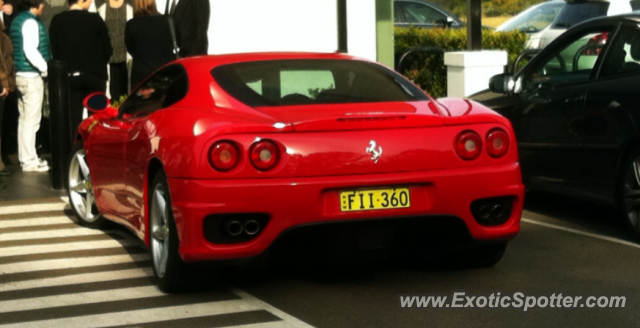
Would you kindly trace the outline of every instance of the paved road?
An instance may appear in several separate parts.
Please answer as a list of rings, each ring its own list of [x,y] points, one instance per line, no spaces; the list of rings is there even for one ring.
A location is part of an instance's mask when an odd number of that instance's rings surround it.
[[[616,213],[609,208],[548,195],[528,193],[521,234],[512,241],[503,260],[495,268],[467,270],[440,270],[393,263],[382,263],[372,267],[335,271],[320,267],[274,266],[229,277],[229,283],[216,289],[186,295],[164,295],[152,286],[149,256],[144,246],[125,230],[96,231],[78,227],[72,221],[73,217],[59,198],[33,200],[34,205],[0,206],[0,327],[113,327],[126,326],[147,327],[163,325],[170,327],[388,327],[539,327],[594,326],[625,327],[636,326],[640,319],[637,309],[640,297],[640,247],[629,237],[622,224],[613,219]],[[625,308],[576,307],[572,308],[533,308],[525,312],[522,308],[440,308],[400,309],[399,294],[427,294],[451,297],[455,291],[482,297],[500,294],[504,297],[521,291],[525,296],[583,296],[582,302],[589,296],[625,296]]]
[[[169,327],[221,327],[226,326],[257,327],[311,327],[237,288],[229,287],[183,295],[167,295],[160,292],[153,284],[151,263],[145,245],[122,229],[107,231],[85,229],[75,224],[67,204],[58,198],[37,201],[33,204],[0,206],[0,327],[116,327],[120,326],[155,327],[162,325]]]

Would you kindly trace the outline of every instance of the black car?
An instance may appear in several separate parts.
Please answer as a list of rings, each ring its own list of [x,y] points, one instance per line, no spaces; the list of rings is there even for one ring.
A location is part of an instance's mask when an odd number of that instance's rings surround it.
[[[458,17],[435,4],[427,1],[419,0],[394,0],[394,25],[400,27],[407,27],[412,26],[424,28],[444,27],[459,28],[465,25]]]
[[[494,76],[489,83],[489,90],[469,97],[486,105],[510,119],[516,134],[524,183],[531,189],[544,190],[616,206],[624,211],[626,220],[637,236],[640,236],[640,13],[594,19],[575,26],[559,37],[539,53],[517,74],[506,73]]]

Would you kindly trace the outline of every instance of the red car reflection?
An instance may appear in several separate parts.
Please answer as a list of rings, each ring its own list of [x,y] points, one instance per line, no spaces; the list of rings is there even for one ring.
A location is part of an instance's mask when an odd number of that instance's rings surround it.
[[[474,266],[490,266],[500,261],[508,240],[518,233],[523,201],[523,188],[514,136],[509,121],[479,104],[465,100],[449,99],[434,100],[400,75],[379,64],[341,54],[268,53],[225,55],[183,59],[163,67],[138,86],[117,110],[111,108],[103,95],[89,96],[85,104],[97,113],[83,122],[78,131],[74,153],[69,164],[69,199],[82,225],[98,228],[108,219],[132,229],[150,248],[159,287],[168,292],[183,288],[191,268],[188,262],[209,261],[238,266],[272,253],[294,254],[297,250],[312,258],[318,251],[328,251],[335,260],[393,254],[421,257],[436,243],[450,260]]]

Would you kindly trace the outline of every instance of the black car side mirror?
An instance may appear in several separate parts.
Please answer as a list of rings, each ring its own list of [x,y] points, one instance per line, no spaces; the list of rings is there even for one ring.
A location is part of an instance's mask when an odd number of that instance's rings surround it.
[[[492,92],[499,93],[510,93],[514,87],[515,83],[512,75],[507,73],[502,73],[504,74],[499,74],[492,77],[489,81],[489,88]]]
[[[454,22],[454,20],[452,17],[448,16],[447,17],[446,19],[440,19],[435,22],[438,25],[445,28],[448,28],[452,26]]]

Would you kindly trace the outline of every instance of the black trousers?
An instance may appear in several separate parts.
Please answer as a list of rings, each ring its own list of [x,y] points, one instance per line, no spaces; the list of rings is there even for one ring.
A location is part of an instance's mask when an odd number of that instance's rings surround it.
[[[84,105],[83,104],[85,97],[96,92],[106,92],[106,80],[96,76],[88,74],[80,74],[82,75],[69,77],[69,89],[70,93],[69,97],[70,107],[70,117],[71,139],[72,141],[78,127],[82,121],[82,117]],[[90,111],[87,115],[91,115]]]
[[[110,70],[109,91],[110,91],[111,99],[114,101],[119,100],[123,96],[128,96],[128,75],[126,61],[121,63],[109,63]]]
[[[4,101],[5,104],[2,116],[1,141],[2,147],[1,145],[2,152],[9,154],[17,153],[17,131],[19,111],[17,105],[17,92],[10,92],[9,96]]]

